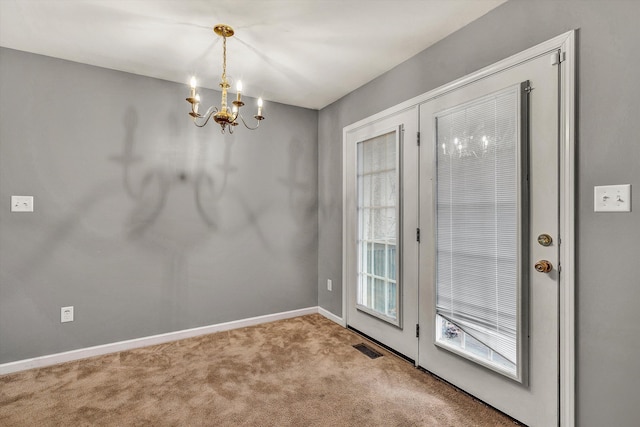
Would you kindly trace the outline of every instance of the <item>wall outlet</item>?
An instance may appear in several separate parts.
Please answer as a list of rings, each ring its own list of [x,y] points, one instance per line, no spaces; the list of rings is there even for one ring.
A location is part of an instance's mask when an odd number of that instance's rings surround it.
[[[70,322],[74,321],[74,308],[73,306],[69,306],[67,307],[61,307],[61,323]]]
[[[328,291],[332,291],[332,281],[331,279],[327,279],[327,289]]]
[[[34,207],[34,200],[33,196],[11,196],[11,212],[33,212],[34,210],[33,205]]]

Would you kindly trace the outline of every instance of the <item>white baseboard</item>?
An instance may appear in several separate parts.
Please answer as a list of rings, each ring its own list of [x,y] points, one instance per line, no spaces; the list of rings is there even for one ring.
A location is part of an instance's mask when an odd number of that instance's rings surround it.
[[[129,340],[85,348],[6,363],[0,365],[0,375],[8,374],[35,368],[39,368],[101,355],[134,349],[213,333],[231,330],[300,316],[319,313],[333,320],[338,317],[316,306],[301,309],[255,317],[190,329]],[[320,312],[322,310],[328,314]]]
[[[331,320],[340,325],[343,327],[346,327],[346,323],[344,319],[321,307],[318,307],[318,313],[323,316],[330,320]]]

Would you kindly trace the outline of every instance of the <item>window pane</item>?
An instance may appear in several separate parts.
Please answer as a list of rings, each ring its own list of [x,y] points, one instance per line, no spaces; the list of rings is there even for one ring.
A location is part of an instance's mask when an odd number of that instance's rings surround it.
[[[384,280],[374,279],[374,309],[379,312],[386,314],[385,305],[385,284]]]
[[[520,212],[517,198],[521,197],[519,177],[520,159],[518,122],[520,114],[519,85],[440,113],[436,115],[437,142],[436,173],[436,309],[440,319],[437,335],[439,341],[470,355],[472,359],[481,359],[504,367],[505,363],[514,370],[518,360],[518,317],[520,310],[518,297],[521,284],[519,260],[523,237],[519,235]]]
[[[387,316],[394,318],[397,316],[396,309],[394,302],[396,301],[397,297],[397,284],[393,282],[387,282],[387,306],[385,307]]]
[[[397,233],[398,189],[399,176],[396,164],[398,145],[396,131],[358,143],[358,177],[358,243],[360,264],[358,294],[357,299],[359,308],[397,324],[398,314],[398,260],[396,246],[398,239]]]
[[[488,347],[484,344],[465,332],[454,324],[438,316],[437,329],[438,327],[438,338],[439,342],[444,343],[448,346],[456,349],[460,352],[467,353],[474,357],[478,357],[506,372],[515,374],[516,370],[516,365]]]
[[[387,245],[387,277],[391,280],[396,280],[396,249],[395,245]]]
[[[384,244],[374,243],[374,258],[373,273],[374,275],[384,277],[385,275],[386,259],[386,252]]]

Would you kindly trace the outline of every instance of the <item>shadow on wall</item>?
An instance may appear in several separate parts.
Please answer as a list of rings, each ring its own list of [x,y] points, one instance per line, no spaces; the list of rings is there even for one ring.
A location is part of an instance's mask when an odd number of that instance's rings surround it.
[[[320,157],[327,159],[319,164],[318,176],[319,182],[319,221],[326,223],[338,224],[342,225],[342,167],[337,174],[335,165],[342,165],[342,150],[343,146],[342,139],[342,133],[343,129],[334,129],[334,123],[346,123],[344,113],[339,113],[339,109],[329,107],[325,112],[326,118],[319,123],[319,126],[323,127],[328,136],[327,140],[332,141],[332,143],[322,145],[318,147]]]
[[[53,159],[42,157],[35,161],[54,165],[47,172],[53,188],[62,188],[56,200],[49,195],[41,226],[33,230],[33,237],[24,247],[23,256],[15,257],[3,272],[9,280],[22,282],[6,297],[27,300],[35,306],[32,311],[46,318],[49,323],[57,323],[57,313],[44,306],[53,295],[96,290],[95,294],[86,293],[88,300],[106,295],[101,289],[110,281],[133,281],[143,289],[162,286],[168,318],[182,319],[188,298],[191,263],[202,263],[205,258],[196,250],[208,244],[210,252],[229,245],[240,247],[250,241],[252,254],[275,260],[280,255],[289,259],[292,252],[305,257],[314,247],[317,234],[313,219],[317,215],[313,177],[309,175],[307,150],[311,148],[293,137],[285,147],[280,143],[275,147],[287,161],[281,170],[254,171],[247,169],[247,175],[237,182],[233,180],[240,167],[234,161],[236,136],[226,135],[215,144],[201,142],[196,138],[185,138],[185,125],[177,115],[165,117],[160,129],[146,127],[146,116],[130,105],[120,118],[121,142],[111,149],[104,147],[109,141],[82,133],[75,136],[79,140],[85,137],[92,145],[84,145],[85,161],[79,164],[61,155]],[[253,152],[242,164],[249,167],[257,158]],[[162,268],[162,282],[158,282],[157,268]],[[74,168],[68,173],[59,173],[63,168]],[[137,251],[131,244],[143,247],[143,251]],[[104,148],[112,151],[97,155]],[[134,298],[142,291],[131,291]],[[74,185],[82,175],[83,182]],[[264,178],[258,182],[253,177]]]
[[[305,148],[297,137],[288,142],[287,166],[276,179],[285,191],[274,192],[273,197],[254,199],[241,187],[234,186],[232,178],[239,170],[233,161],[235,136],[226,134],[222,144],[198,144],[196,140],[184,141],[184,126],[175,115],[166,117],[162,137],[138,137],[143,121],[136,107],[128,106],[121,120],[124,132],[121,149],[106,159],[119,166],[120,186],[111,174],[106,181],[92,183],[101,175],[86,174],[87,184],[77,187],[85,190],[76,198],[73,189],[66,192],[59,211],[50,210],[43,238],[28,256],[22,257],[16,267],[7,269],[27,283],[35,275],[45,273],[54,259],[50,256],[61,247],[87,254],[86,247],[98,254],[120,252],[124,249],[117,236],[122,228],[129,239],[160,253],[184,253],[206,242],[216,233],[223,242],[249,232],[264,252],[299,251],[314,247],[317,236],[309,226],[317,212],[313,179],[308,174]],[[298,230],[292,243],[273,238],[273,221],[276,217],[279,226],[286,225],[287,219],[279,214],[285,200],[277,200],[286,194],[290,217]],[[100,167],[100,159],[92,158],[77,173],[91,172],[91,164]]]
[[[127,236],[157,249],[184,252],[207,240],[214,233],[223,239],[232,239],[250,229],[264,251],[274,251],[274,243],[263,223],[269,210],[279,205],[276,200],[258,201],[250,199],[241,188],[235,187],[229,193],[230,177],[239,170],[232,162],[235,135],[225,134],[223,153],[219,152],[221,146],[214,144],[199,144],[194,141],[186,141],[179,135],[184,126],[174,115],[166,118],[168,136],[159,138],[153,147],[140,147],[136,133],[139,127],[138,111],[130,105],[125,114],[123,120],[125,135],[121,154],[110,159],[122,166],[122,184],[127,196],[134,203],[125,225]],[[300,216],[300,204],[294,201],[294,191],[309,193],[312,189],[311,183],[304,183],[291,184],[290,199],[291,211],[297,223],[303,223],[306,217],[315,213],[314,201],[307,202],[309,208]],[[292,156],[289,171],[291,176],[282,182],[292,182],[297,178],[293,174],[304,173],[296,165],[302,159],[298,140],[293,140],[290,145]],[[222,163],[212,167],[214,158],[222,158]],[[149,154],[145,156],[136,154],[145,149]],[[312,198],[313,194],[306,194],[306,198]],[[313,243],[315,236],[308,236]]]
[[[167,133],[156,139],[147,136],[143,139],[137,138],[140,122],[137,110],[129,106],[122,120],[125,132],[121,154],[110,158],[122,167],[122,187],[132,203],[124,220],[124,230],[128,239],[150,251],[160,253],[164,272],[163,290],[162,311],[175,329],[181,327],[183,319],[189,319],[188,304],[190,292],[188,258],[195,248],[210,243],[212,235],[221,233],[220,207],[229,183],[229,177],[238,170],[231,162],[234,138],[225,134],[222,163],[214,167],[211,160],[219,155],[220,146],[201,144],[194,140],[185,139],[182,134],[184,127],[174,114],[164,120],[163,132]],[[222,176],[218,175],[217,170],[222,171]],[[213,242],[218,245],[225,243]]]
[[[231,165],[232,138],[225,138],[224,163],[218,167],[223,171],[222,181],[217,190],[215,178],[205,167],[205,162],[208,157],[203,152],[207,147],[195,147],[190,151],[183,145],[176,147],[178,125],[174,116],[168,118],[170,136],[162,142],[162,146],[154,147],[160,155],[154,163],[146,164],[141,156],[135,154],[135,133],[138,126],[138,113],[133,107],[129,107],[123,120],[125,135],[122,154],[111,158],[122,165],[122,179],[125,192],[135,204],[127,225],[128,235],[133,238],[142,238],[158,220],[166,206],[172,189],[191,188],[193,197],[191,207],[195,207],[201,221],[209,232],[216,231],[218,227],[218,203],[227,186],[229,175],[237,171],[237,168]],[[134,184],[133,173],[136,169],[142,172],[141,177]],[[184,212],[189,208],[188,204],[183,204]]]
[[[315,249],[317,238],[317,229],[315,233],[308,233],[308,224],[317,214],[317,201],[315,197],[315,186],[313,181],[309,176],[309,171],[304,169],[304,149],[299,139],[294,138],[289,142],[288,153],[289,153],[287,171],[287,176],[278,178],[278,182],[288,191],[288,204],[290,212],[299,230],[296,241],[296,250],[302,250],[307,251],[311,249]]]

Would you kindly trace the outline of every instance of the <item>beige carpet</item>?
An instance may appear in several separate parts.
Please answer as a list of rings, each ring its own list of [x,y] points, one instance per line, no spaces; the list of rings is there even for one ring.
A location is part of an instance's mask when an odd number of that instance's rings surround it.
[[[220,333],[38,369],[0,376],[0,426],[144,426],[514,426],[511,420],[382,349],[369,344],[385,356],[372,360],[351,346],[363,342],[361,337],[318,315],[311,315]]]

